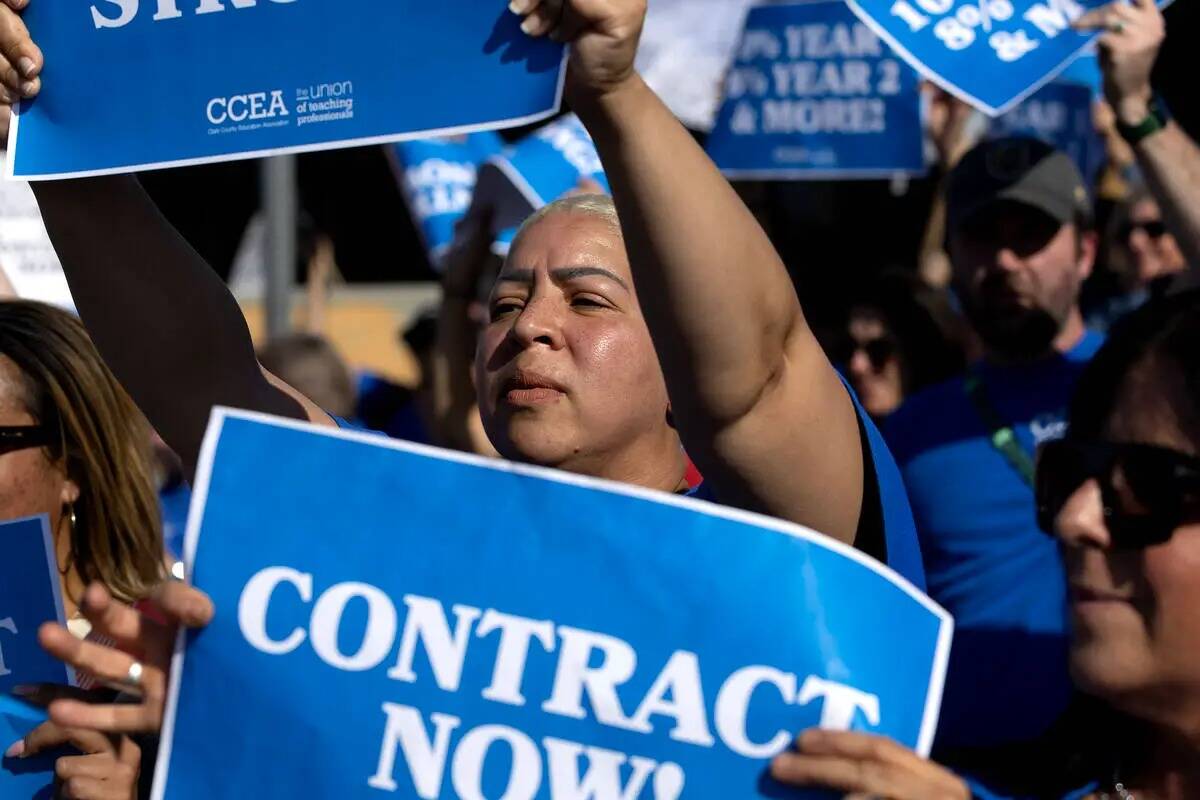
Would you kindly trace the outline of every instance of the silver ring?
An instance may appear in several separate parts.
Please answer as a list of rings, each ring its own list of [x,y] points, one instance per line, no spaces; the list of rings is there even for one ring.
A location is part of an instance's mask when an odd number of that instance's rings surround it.
[[[122,682],[123,685],[133,689],[140,689],[142,684],[143,675],[144,669],[141,663],[137,661],[133,661],[129,667],[126,677]]]
[[[1119,20],[1114,20],[1109,23],[1108,28],[1109,31],[1116,34],[1122,34],[1125,30],[1125,25],[1123,21]]]

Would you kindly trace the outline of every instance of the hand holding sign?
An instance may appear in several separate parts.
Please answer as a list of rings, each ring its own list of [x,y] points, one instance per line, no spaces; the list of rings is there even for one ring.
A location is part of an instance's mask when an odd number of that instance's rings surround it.
[[[966,784],[950,771],[919,756],[914,752],[885,737],[848,731],[827,731],[811,729],[798,736],[795,750],[777,756],[771,764],[771,775],[782,783],[802,787],[822,787],[889,800],[970,800],[971,794]]]
[[[18,13],[28,5],[29,0],[4,0],[0,5],[0,84],[3,88],[0,92],[0,102],[12,104],[22,97],[33,97],[40,91],[41,83],[39,76],[44,62],[42,52],[33,42],[27,29]]]
[[[525,18],[521,28],[530,36],[539,37],[549,34],[553,40],[572,43],[569,76],[573,90],[603,95],[618,87],[634,74],[634,61],[647,7],[646,0],[511,0],[510,9]]]
[[[1133,0],[1132,4],[1118,1],[1085,14],[1076,21],[1075,27],[1082,30],[1107,30],[1099,39],[1100,60],[1104,78],[1105,95],[1120,120],[1128,125],[1137,125],[1147,117],[1153,94],[1150,81],[1151,72],[1165,37],[1165,21],[1154,0]]]
[[[44,722],[9,749],[6,756],[28,758],[66,746],[76,748],[82,755],[61,757],[55,763],[55,773],[60,783],[60,796],[83,800],[131,800],[137,796],[141,757],[141,748],[126,736],[114,737],[95,731],[60,727],[52,722]]]
[[[57,698],[48,704],[51,721],[64,727],[89,729],[113,733],[157,732],[161,728],[168,671],[179,625],[194,628],[204,627],[212,619],[214,608],[206,595],[184,584],[168,581],[149,599],[168,621],[162,624],[113,599],[103,585],[91,584],[85,595],[84,614],[93,625],[95,632],[116,642],[116,649],[76,639],[62,626],[47,623],[38,634],[44,648],[57,658],[104,681],[119,684],[127,682],[133,663],[141,664],[141,676],[138,687],[143,695],[138,704],[94,705],[75,699]],[[52,687],[42,687],[42,691],[53,691]]]

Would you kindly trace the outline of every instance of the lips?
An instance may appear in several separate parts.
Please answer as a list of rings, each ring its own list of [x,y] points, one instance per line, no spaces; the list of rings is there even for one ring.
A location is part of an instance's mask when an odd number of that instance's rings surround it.
[[[525,406],[533,406],[557,401],[566,394],[566,389],[562,384],[542,374],[527,370],[519,369],[501,382],[500,397],[512,405]]]
[[[1070,588],[1071,603],[1080,604],[1120,603],[1127,604],[1133,599],[1126,594],[1110,590],[1105,590],[1073,584]]]

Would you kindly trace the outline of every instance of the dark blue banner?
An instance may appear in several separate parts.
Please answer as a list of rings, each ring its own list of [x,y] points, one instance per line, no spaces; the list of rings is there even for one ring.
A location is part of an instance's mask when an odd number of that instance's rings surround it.
[[[947,614],[887,568],[832,539],[781,522],[667,494],[238,412],[217,411],[206,438],[186,547],[190,576],[216,601],[217,615],[209,628],[189,637],[176,660],[153,797],[180,800],[220,797],[455,798],[743,798],[771,796],[767,763],[808,726],[876,731],[927,753],[936,724],[952,624]],[[231,747],[230,732],[252,748]]]
[[[1105,154],[1104,145],[1093,125],[1093,91],[1088,85],[1056,81],[1042,87],[1038,92],[1005,114],[992,121],[991,134],[995,136],[1027,136],[1043,140],[1069,155],[1090,184],[1090,180],[1102,165]]]
[[[725,99],[706,149],[727,177],[756,179],[820,179],[875,178],[924,172],[925,166],[917,74],[899,58],[839,0],[765,5],[750,9],[734,62],[727,77]]]

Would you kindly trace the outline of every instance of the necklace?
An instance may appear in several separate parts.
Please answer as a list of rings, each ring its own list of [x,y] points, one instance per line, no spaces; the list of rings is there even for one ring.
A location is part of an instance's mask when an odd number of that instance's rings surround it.
[[[1125,788],[1124,784],[1119,781],[1115,781],[1112,785],[1113,789],[1112,792],[1106,791],[1099,793],[1098,800],[1136,800],[1135,795]]]

